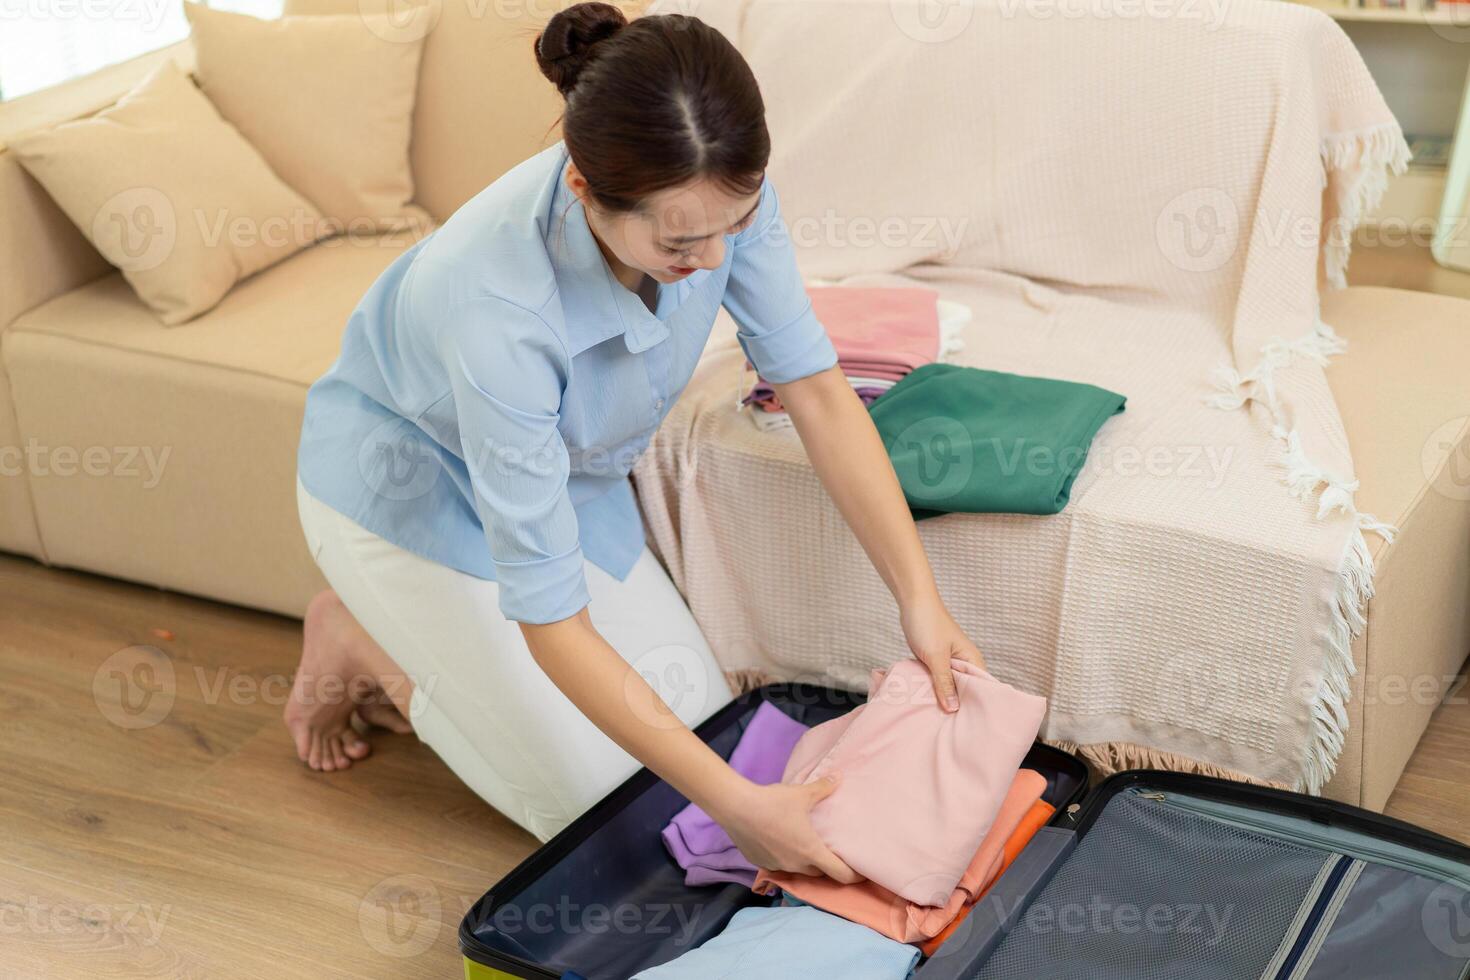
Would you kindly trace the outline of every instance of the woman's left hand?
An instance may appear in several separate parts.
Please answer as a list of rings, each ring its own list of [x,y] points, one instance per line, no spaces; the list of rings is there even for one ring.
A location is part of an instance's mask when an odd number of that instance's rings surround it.
[[[962,660],[984,669],[985,661],[978,648],[957,624],[941,601],[936,600],[901,609],[901,624],[908,644],[915,657],[929,669],[939,705],[946,711],[958,711],[959,704],[956,686],[951,667],[952,660]]]

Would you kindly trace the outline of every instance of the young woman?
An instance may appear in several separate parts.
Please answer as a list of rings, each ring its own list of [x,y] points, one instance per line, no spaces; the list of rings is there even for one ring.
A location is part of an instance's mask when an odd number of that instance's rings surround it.
[[[911,652],[930,669],[940,701],[953,708],[952,659],[983,661],[944,606],[885,449],[811,310],[766,170],[769,148],[763,103],[750,69],[723,36],[692,17],[650,16],[629,23],[610,5],[584,2],[555,16],[535,42],[538,64],[565,97],[564,140],[509,171],[391,264],[349,319],[340,358],[309,392],[299,459],[298,500],[307,543],[331,586],[308,610],[302,660],[286,719],[301,758],[317,770],[346,769],[369,749],[350,721],[356,703],[363,721],[417,732],[476,793],[545,840],[644,763],[721,822],[748,857],[763,867],[853,880],[852,872],[814,835],[807,811],[837,785],[756,786],[737,774],[688,729],[730,699],[722,673],[685,604],[646,546],[628,471],[690,378],[720,305],[732,312],[746,355],[778,389],[819,477],[895,597]]]

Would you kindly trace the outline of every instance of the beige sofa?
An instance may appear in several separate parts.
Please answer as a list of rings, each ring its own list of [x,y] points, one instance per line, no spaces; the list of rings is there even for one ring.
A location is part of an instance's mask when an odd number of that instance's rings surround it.
[[[43,561],[296,616],[323,582],[300,539],[293,494],[295,451],[305,389],[334,359],[347,312],[377,274],[408,242],[321,243],[240,285],[214,310],[182,327],[163,327],[0,145],[0,531],[0,548]],[[1470,302],[1398,290],[1352,288],[1326,298],[1324,316],[1354,347],[1329,369],[1361,476],[1360,507],[1402,528],[1395,544],[1378,546],[1378,594],[1354,653],[1360,668],[1351,705],[1348,743],[1329,795],[1375,808],[1383,806],[1445,687],[1470,650],[1470,395],[1463,366],[1470,362]],[[439,221],[501,172],[548,143],[559,106],[529,56],[532,27],[550,12],[529,4],[518,17],[472,4],[444,3],[425,50],[411,153],[418,201]],[[162,58],[191,61],[185,44],[0,107],[0,137],[94,112],[116,99]],[[352,0],[297,0],[297,13],[358,9]]]
[[[213,310],[182,327],[164,328],[2,146],[10,135],[90,114],[112,103],[166,57],[192,67],[192,51],[187,43],[0,106],[0,353],[0,548],[41,560],[297,616],[324,582],[301,541],[292,491],[304,390],[334,359],[348,312],[377,275],[410,242],[401,234],[349,244],[343,238],[319,244],[241,284]],[[531,58],[531,37],[553,8],[524,4],[521,16],[472,4],[444,4],[425,45],[411,155],[419,202],[438,221],[511,166],[553,141],[561,102]],[[306,0],[289,4],[287,13],[357,13],[356,0]]]

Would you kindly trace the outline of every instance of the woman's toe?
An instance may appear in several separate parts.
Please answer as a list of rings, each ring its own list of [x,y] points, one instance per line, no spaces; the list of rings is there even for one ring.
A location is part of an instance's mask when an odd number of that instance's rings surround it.
[[[366,740],[350,727],[344,731],[342,736],[343,750],[348,761],[357,761],[363,759],[371,752],[371,746]]]
[[[291,734],[298,759],[304,763],[308,762],[312,738],[310,730],[306,726],[302,725],[291,728]]]
[[[343,746],[341,735],[333,735],[330,741],[332,752],[332,758],[335,769],[340,770],[348,768],[351,763],[347,756]]]

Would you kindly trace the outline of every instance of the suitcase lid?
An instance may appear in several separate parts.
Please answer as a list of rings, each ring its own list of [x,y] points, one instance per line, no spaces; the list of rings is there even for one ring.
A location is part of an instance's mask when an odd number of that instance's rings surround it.
[[[1351,961],[1351,975],[1378,976],[1359,961],[1371,953],[1394,961],[1389,975],[1458,978],[1470,971],[1470,847],[1400,820],[1331,800],[1211,777],[1154,770],[1130,770],[1110,776],[1038,835],[944,946],[916,970],[916,980],[986,980],[989,976],[1036,975],[1058,964],[1045,954],[1079,947],[1078,938],[1049,944],[1043,920],[1076,906],[1087,891],[1094,906],[1127,895],[1143,864],[1119,855],[1136,829],[1142,856],[1153,846],[1161,862],[1167,853],[1183,854],[1159,876],[1166,884],[1158,895],[1171,910],[1181,908],[1188,899],[1227,901],[1260,912],[1274,896],[1286,913],[1262,916],[1250,935],[1210,953],[1213,968],[1269,980],[1308,977],[1317,957]],[[1333,930],[1364,910],[1379,918],[1408,902],[1406,914],[1421,916],[1399,948],[1384,950],[1382,937],[1369,928],[1348,939]],[[1097,959],[1120,963],[1147,941],[1129,938],[1097,942],[1111,952]],[[1241,847],[1240,860],[1212,864],[1206,857],[1225,853],[1228,846]],[[1168,976],[1190,976],[1186,955],[1170,964]],[[1243,962],[1236,972],[1221,965],[1233,952]],[[1278,854],[1288,856],[1274,877],[1270,866]],[[1094,834],[1107,835],[1094,848],[1082,846]],[[1249,847],[1258,848],[1256,861],[1243,861]],[[1169,946],[1183,950],[1188,943],[1170,938]],[[1368,894],[1353,908],[1357,887]],[[1001,950],[1014,931],[1013,948]],[[1158,842],[1182,845],[1172,852]],[[1261,968],[1261,949],[1271,953]],[[1143,976],[1135,965],[1126,975]],[[1322,976],[1344,975],[1324,969]]]

